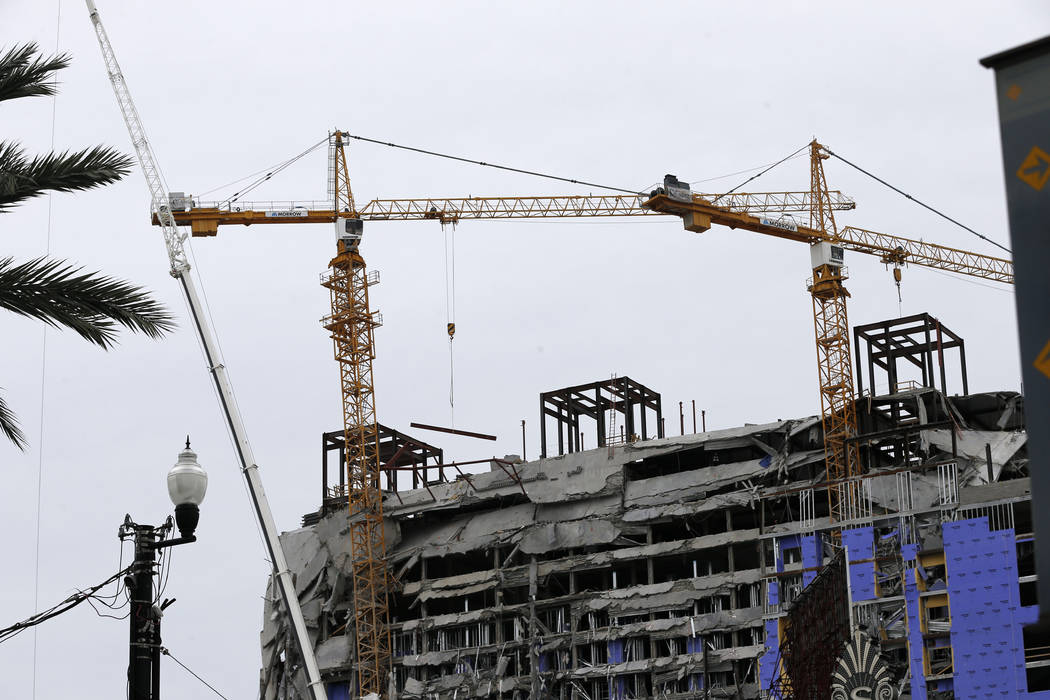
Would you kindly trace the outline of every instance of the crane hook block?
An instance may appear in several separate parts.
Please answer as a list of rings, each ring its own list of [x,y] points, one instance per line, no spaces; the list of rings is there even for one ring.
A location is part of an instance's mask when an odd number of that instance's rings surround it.
[[[893,269],[893,275],[895,282],[899,285],[901,281],[902,277],[901,270],[898,266]]]
[[[454,337],[455,331],[455,323],[447,323],[447,330],[450,341]]]

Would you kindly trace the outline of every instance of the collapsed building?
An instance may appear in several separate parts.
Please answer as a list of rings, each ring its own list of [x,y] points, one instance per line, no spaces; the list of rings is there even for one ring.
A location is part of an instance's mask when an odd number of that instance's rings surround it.
[[[935,319],[924,314],[854,328],[859,434],[855,437],[866,472],[833,485],[826,482],[821,419],[810,417],[667,437],[658,393],[626,377],[544,393],[541,398],[542,457],[483,460],[481,473],[444,463],[442,450],[396,430],[381,428],[380,461],[385,467],[384,524],[391,577],[392,698],[557,698],[587,700],[634,698],[819,698],[851,696],[851,688],[862,681],[884,698],[1038,697],[1050,686],[1050,654],[1024,637],[1023,626],[1036,618],[1034,551],[1022,397],[1014,392],[968,393],[964,341]],[[355,698],[352,624],[348,630],[350,548],[344,475],[342,433],[326,433],[322,442],[322,506],[282,539],[330,698]],[[307,697],[292,637],[273,587],[266,594],[262,643],[261,697],[267,700]],[[549,419],[557,430],[558,455],[546,455]],[[843,520],[830,521],[829,497],[845,504]],[[593,425],[595,449],[584,449],[584,429]]]

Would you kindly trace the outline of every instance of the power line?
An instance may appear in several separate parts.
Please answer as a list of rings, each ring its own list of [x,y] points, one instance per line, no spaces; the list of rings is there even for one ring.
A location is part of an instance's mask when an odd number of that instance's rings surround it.
[[[90,596],[88,599],[89,604],[97,616],[117,620],[123,620],[128,618],[131,613],[130,609],[124,614],[120,616],[110,614],[102,612],[95,606],[95,601],[101,600],[96,596]],[[104,603],[102,604],[118,612],[123,606],[120,608],[115,608]]]
[[[636,190],[601,184],[534,171],[467,158],[379,140],[343,132],[344,137],[394,148],[477,165],[565,182],[632,194],[645,194]]]
[[[939,216],[953,223],[983,240],[995,246],[1012,255],[1012,251],[1008,248],[954,219],[928,205],[879,177],[842,157],[825,147],[824,150],[830,155],[838,159],[862,173],[868,176],[892,190]]]
[[[203,684],[213,691],[217,695],[225,700],[229,700],[216,689],[197,674],[190,669],[184,664],[171,654],[169,650],[165,647],[161,646],[159,651],[163,654],[169,657]]]
[[[34,574],[34,613],[39,609],[42,500],[44,469],[45,394],[47,371],[47,325],[45,324],[42,331],[40,386],[39,438],[38,457]],[[37,632],[34,628],[32,647],[32,699],[36,700],[37,693],[38,643]],[[45,250],[45,256],[50,254],[53,218],[53,192],[48,191],[47,228]],[[51,102],[50,151],[54,152],[56,129],[57,103],[57,79],[55,79],[56,88],[53,93]],[[60,49],[60,38],[62,1],[58,0],[56,16],[55,45],[56,55]]]
[[[161,573],[158,579],[158,588],[155,601],[153,602],[159,603],[167,586],[170,575],[174,547],[168,547],[161,550],[164,560],[161,567]]]
[[[0,630],[0,643],[7,641],[23,631],[36,626],[68,611],[94,596],[95,592],[116,580],[130,571],[132,566],[119,571],[101,583],[85,590],[79,590],[74,594],[47,610],[33,615],[25,620]]]

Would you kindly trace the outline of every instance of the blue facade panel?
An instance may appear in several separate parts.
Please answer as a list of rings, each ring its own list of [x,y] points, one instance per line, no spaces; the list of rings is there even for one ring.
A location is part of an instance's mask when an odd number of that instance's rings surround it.
[[[695,637],[688,637],[686,641],[686,649],[689,654],[702,654],[704,650],[704,641],[702,637],[697,636]],[[689,679],[689,690],[694,691],[698,691],[703,689],[703,674],[692,674]]]
[[[923,658],[923,638],[921,630],[919,594],[918,587],[913,570],[905,570],[904,594],[906,605],[908,624],[908,654],[912,700],[927,700],[927,690]]]
[[[762,688],[769,688],[776,676],[779,653],[779,637],[778,624],[776,620],[766,620],[765,625],[765,650],[759,661],[759,679]]]
[[[327,683],[326,689],[328,700],[350,700],[350,688],[349,683]]]
[[[851,598],[854,602],[876,599],[875,570],[874,555],[874,529],[869,527],[846,530],[842,531],[842,540],[847,549],[849,560],[849,582]],[[862,563],[854,563],[862,560],[870,560]]]
[[[819,535],[814,534],[800,537],[800,541],[803,567],[811,570],[803,572],[803,585],[807,587],[816,577],[819,569],[822,565],[823,561],[822,541]]]
[[[624,662],[624,642],[621,640],[611,640],[607,642],[608,660],[608,664],[618,664]],[[626,682],[622,677],[614,676],[609,680],[609,696],[611,700],[621,700],[626,697]]]
[[[1020,607],[1015,537],[1013,529],[990,532],[986,518],[944,523],[943,534],[952,624],[951,630],[956,698],[1004,698],[1037,697],[1045,694],[1028,694],[1022,628],[1037,617],[1037,610]]]

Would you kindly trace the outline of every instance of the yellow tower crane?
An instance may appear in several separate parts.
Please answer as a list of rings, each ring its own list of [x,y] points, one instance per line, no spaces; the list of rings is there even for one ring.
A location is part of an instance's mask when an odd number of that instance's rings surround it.
[[[352,586],[352,616],[357,647],[357,671],[360,694],[382,693],[390,650],[390,634],[388,624],[388,577],[382,513],[378,435],[373,385],[374,331],[379,322],[369,306],[368,291],[370,281],[359,249],[363,228],[354,203],[341,132],[333,135],[334,196],[337,254],[330,262],[328,271],[322,278],[322,285],[330,290],[331,314],[321,321],[331,335],[340,376],[350,522]]]
[[[354,616],[359,692],[382,694],[390,656],[387,597],[389,585],[382,525],[382,502],[372,370],[374,330],[378,323],[368,304],[369,277],[359,250],[364,221],[434,220],[445,224],[470,219],[518,219],[673,215],[682,219],[685,229],[700,234],[716,224],[803,243],[811,246],[812,276],[807,285],[812,298],[827,472],[825,480],[832,522],[852,520],[860,501],[860,460],[854,438],[857,432],[846,298],[844,250],[872,255],[893,268],[898,282],[902,265],[912,264],[1005,283],[1013,284],[1013,266],[1009,260],[855,227],[837,227],[833,211],[854,209],[854,201],[827,187],[823,164],[829,153],[815,139],[810,145],[810,187],[808,191],[707,195],[692,192],[688,185],[668,174],[663,186],[646,195],[373,199],[358,210],[352,197],[345,153],[345,131],[330,135],[330,170],[334,179],[334,196],[328,202],[210,203],[172,196],[174,222],[190,226],[193,236],[213,236],[223,224],[336,223],[338,251],[321,283],[331,291],[332,313],[322,321],[332,336],[341,379],[351,524]],[[791,215],[808,215],[808,226],[797,223]]]

